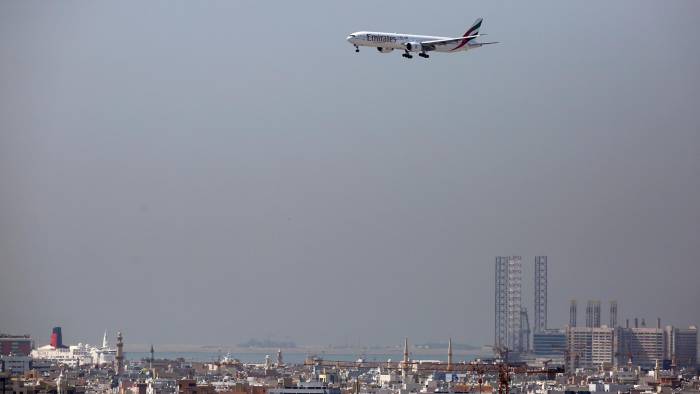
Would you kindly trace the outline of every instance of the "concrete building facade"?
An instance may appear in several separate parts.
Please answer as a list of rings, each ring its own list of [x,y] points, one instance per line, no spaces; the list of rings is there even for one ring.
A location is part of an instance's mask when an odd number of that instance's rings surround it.
[[[584,368],[595,368],[612,365],[614,362],[614,342],[615,330],[607,327],[572,327],[568,326],[566,330],[567,349],[567,369]]]

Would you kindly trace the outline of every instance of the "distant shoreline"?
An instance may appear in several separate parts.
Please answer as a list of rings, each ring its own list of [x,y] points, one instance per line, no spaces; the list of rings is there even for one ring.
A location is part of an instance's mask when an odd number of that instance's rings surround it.
[[[155,352],[180,352],[203,353],[210,353],[219,351],[223,354],[229,353],[252,354],[264,353],[275,354],[279,348],[257,348],[221,345],[185,345],[164,344],[160,345],[154,345]],[[368,349],[366,348],[333,348],[317,346],[300,346],[292,348],[281,348],[282,354],[298,354],[319,355],[317,356],[343,354],[374,355],[399,354],[403,352],[403,348],[397,347],[375,348]],[[417,348],[412,348],[408,351],[414,355],[442,355],[448,353],[446,348],[433,349]],[[479,349],[453,349],[453,355],[485,355],[491,353],[483,348]],[[150,348],[150,344],[125,344],[125,352],[147,352]]]

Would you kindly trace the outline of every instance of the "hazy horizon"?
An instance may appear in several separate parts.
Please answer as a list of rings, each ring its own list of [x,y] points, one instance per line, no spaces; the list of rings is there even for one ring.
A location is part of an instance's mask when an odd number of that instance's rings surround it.
[[[619,323],[634,317],[680,326],[700,323],[700,263],[700,76],[700,2],[548,2],[362,2],[346,2],[48,2],[0,2],[0,332],[31,334],[38,345],[48,343],[51,327],[63,326],[64,343],[99,342],[104,330],[123,332],[127,343],[227,344],[258,338],[289,339],[301,344],[401,344],[405,336],[413,343],[447,340],[478,345],[493,343],[494,256],[520,255],[527,269],[524,284],[531,287],[533,256],[549,256],[549,327],[561,327],[568,321],[569,300],[578,298],[580,322],[588,299],[601,299],[605,323],[610,299],[619,302]],[[441,54],[409,60],[364,48],[357,55],[344,38],[353,31],[374,30],[450,36],[463,33],[477,17],[484,17],[482,32],[502,43],[459,54]],[[524,301],[533,322],[532,291],[525,286]]]

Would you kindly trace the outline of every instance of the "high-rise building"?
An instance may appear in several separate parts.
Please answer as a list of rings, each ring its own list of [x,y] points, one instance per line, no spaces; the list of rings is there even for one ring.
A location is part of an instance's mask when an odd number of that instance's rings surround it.
[[[596,328],[601,326],[601,301],[593,301],[589,300],[587,304],[586,311],[586,327],[591,328]]]
[[[570,315],[569,326],[572,327],[576,327],[577,325],[577,302],[574,298],[570,304]]]
[[[494,346],[498,351],[507,350],[516,351],[521,348],[520,336],[522,301],[522,260],[520,256],[502,257],[498,256],[495,262],[495,335]]]
[[[535,275],[534,280],[535,284],[534,307],[534,332],[541,332],[546,331],[547,327],[547,256],[535,256]]]

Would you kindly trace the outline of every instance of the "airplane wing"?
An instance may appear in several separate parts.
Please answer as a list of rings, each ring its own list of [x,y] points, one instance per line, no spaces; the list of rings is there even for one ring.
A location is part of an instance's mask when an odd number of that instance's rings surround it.
[[[475,42],[470,44],[472,46],[482,46],[484,45],[497,44],[501,42]]]
[[[426,51],[434,51],[435,47],[444,45],[455,44],[466,40],[468,41],[479,36],[477,33],[476,35],[470,36],[459,37],[451,38],[444,38],[441,40],[424,41],[420,43]]]
[[[450,38],[438,40],[427,41],[421,42],[422,47],[427,51],[432,51],[438,46],[448,45],[462,42],[465,40],[469,41],[474,38],[479,37],[486,34],[479,34],[477,35],[473,35],[455,38]],[[473,42],[469,42],[470,46],[478,46],[499,43],[497,42]]]
[[[455,38],[450,38],[438,40],[426,41],[421,42],[421,45],[429,45],[427,46],[436,45],[446,45],[451,43],[455,43],[463,40],[468,39],[479,37],[481,35],[469,35],[471,36],[467,36]]]

